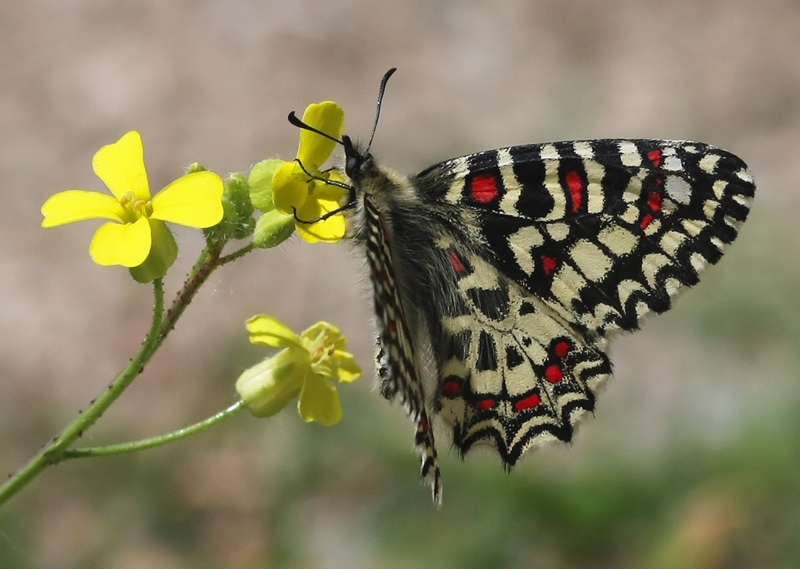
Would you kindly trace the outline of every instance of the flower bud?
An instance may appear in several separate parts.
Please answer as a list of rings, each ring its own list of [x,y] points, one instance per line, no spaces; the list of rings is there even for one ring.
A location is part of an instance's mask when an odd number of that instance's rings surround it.
[[[279,245],[291,236],[295,229],[295,222],[293,216],[284,214],[274,209],[261,215],[257,222],[254,235],[254,243],[257,247],[264,248],[270,248]]]
[[[308,355],[304,350],[292,349],[283,349],[277,354],[264,360],[255,366],[242,373],[236,382],[236,390],[245,404],[256,417],[265,417],[274,415],[300,394],[306,374],[309,370],[307,361]]]
[[[253,206],[257,209],[265,213],[274,209],[272,190],[272,181],[275,173],[286,161],[275,158],[264,160],[254,165],[250,172],[248,180],[250,191],[250,199]]]
[[[187,167],[186,172],[188,174],[194,173],[197,172],[207,171],[207,170],[203,164],[198,162],[194,162]]]
[[[241,173],[233,173],[225,181],[222,203],[224,211],[224,216],[221,227],[226,237],[237,239],[242,239],[252,234],[255,226],[255,221],[253,217],[254,209],[250,199],[249,183]]]

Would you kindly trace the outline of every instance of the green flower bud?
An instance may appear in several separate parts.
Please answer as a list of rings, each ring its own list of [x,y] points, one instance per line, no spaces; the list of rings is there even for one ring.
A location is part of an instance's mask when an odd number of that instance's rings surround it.
[[[241,173],[232,173],[225,181],[222,201],[224,212],[224,217],[221,227],[225,235],[230,238],[239,239],[245,238],[252,234],[255,226],[255,221],[253,217],[254,209],[250,199],[248,182]]]
[[[277,413],[296,397],[301,391],[306,374],[309,370],[308,355],[304,350],[286,348],[274,356],[266,359],[255,366],[245,371],[236,381],[236,390],[244,403],[256,417],[267,417]]]
[[[284,214],[274,209],[263,214],[257,221],[254,236],[254,243],[257,247],[264,248],[270,248],[279,245],[291,236],[295,229],[295,221],[293,216]]]
[[[278,168],[287,161],[275,158],[263,160],[252,167],[249,177],[250,197],[252,205],[257,209],[265,213],[274,209],[272,190],[272,183],[273,177]]]
[[[191,164],[187,167],[186,172],[188,174],[196,172],[207,171],[207,170],[204,165],[198,162],[196,162]]]

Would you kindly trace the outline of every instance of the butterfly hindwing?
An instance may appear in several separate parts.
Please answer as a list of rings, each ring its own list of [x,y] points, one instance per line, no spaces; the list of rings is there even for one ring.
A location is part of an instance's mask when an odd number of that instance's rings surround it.
[[[392,254],[386,227],[377,209],[367,197],[364,204],[366,227],[366,250],[373,284],[376,319],[379,331],[378,343],[379,347],[378,362],[382,384],[381,389],[383,395],[390,400],[398,396],[416,425],[415,444],[419,450],[422,462],[421,471],[423,479],[428,480],[432,487],[435,502],[441,503],[440,472],[432,425],[427,416],[424,388],[416,366],[413,346],[405,314],[395,278]]]
[[[570,441],[574,427],[583,415],[594,410],[595,392],[611,374],[610,364],[604,351],[605,341],[601,339],[589,342],[578,334],[543,302],[500,273],[488,262],[444,237],[439,243],[450,260],[457,287],[465,308],[460,315],[445,317],[442,322],[443,350],[439,351],[441,385],[438,403],[442,417],[453,425],[455,445],[465,454],[475,444],[490,444],[497,448],[506,465],[514,465],[526,449],[553,440]]]

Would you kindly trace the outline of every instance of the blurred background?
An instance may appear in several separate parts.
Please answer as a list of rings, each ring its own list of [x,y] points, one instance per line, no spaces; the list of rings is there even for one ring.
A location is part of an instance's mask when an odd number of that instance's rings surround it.
[[[344,330],[368,377],[341,390],[345,419],[333,429],[304,424],[291,406],[272,420],[256,420],[245,412],[209,432],[164,448],[118,457],[70,461],[48,470],[0,510],[0,568],[325,568],[791,568],[800,567],[800,233],[796,219],[800,200],[800,4],[792,0],[538,0],[534,1],[226,0],[30,0],[0,6],[0,472],[13,472],[101,391],[139,346],[149,324],[152,288],[135,284],[124,269],[94,266],[87,252],[97,221],[43,230],[39,208],[49,195],[69,187],[106,191],[91,169],[92,153],[132,128],[142,132],[153,191],[176,179],[193,160],[221,173],[247,170],[263,157],[293,157],[298,133],[285,116],[313,102],[333,98],[347,110],[347,133],[368,138],[380,75],[395,65],[373,151],[384,162],[407,174],[454,156],[506,145],[580,138],[637,137],[695,139],[730,149],[750,163],[759,188],[750,220],[730,252],[669,314],[647,321],[642,331],[614,343],[615,376],[573,444],[534,452],[509,476],[492,455],[476,453],[462,463],[443,440],[444,510],[436,511],[420,482],[410,426],[399,407],[386,404],[373,389],[371,302],[363,265],[344,244],[307,246],[295,238],[278,249],[254,253],[214,274],[145,373],[81,442],[92,446],[155,435],[206,418],[234,401],[234,380],[266,353],[249,345],[242,323],[251,315],[267,311],[299,330],[323,318]],[[198,231],[177,229],[181,258],[167,279],[167,293],[176,291],[202,245]]]

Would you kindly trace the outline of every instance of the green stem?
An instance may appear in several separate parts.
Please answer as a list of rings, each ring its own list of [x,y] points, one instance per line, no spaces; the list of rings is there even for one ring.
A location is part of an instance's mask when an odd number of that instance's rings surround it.
[[[8,477],[7,481],[0,487],[0,506],[4,503],[43,471],[46,467],[65,460],[68,448],[83,434],[85,430],[92,426],[142,371],[172,329],[201,286],[221,263],[219,258],[225,242],[209,242],[201,254],[171,306],[165,313],[163,283],[161,279],[154,280],[154,314],[150,329],[141,347],[128,364],[99,396],[91,402],[87,409],[58,435],[52,439],[26,464],[19,470]]]
[[[256,246],[253,242],[223,257],[219,258],[218,262],[218,266],[221,266],[233,261],[243,256],[256,248]]]
[[[65,450],[63,454],[64,459],[102,456],[128,453],[153,448],[188,437],[201,432],[222,421],[232,416],[244,408],[243,402],[239,400],[228,408],[204,420],[184,428],[166,434],[131,442],[95,447]]]
[[[219,259],[224,243],[212,243],[207,244],[198,261],[190,272],[182,288],[177,294],[162,323],[155,347],[156,350],[165,339],[196,294],[199,288],[209,277],[219,265]]]
[[[63,452],[90,427],[96,422],[105,411],[121,394],[141,372],[155,350],[161,332],[164,302],[163,281],[157,278],[154,282],[154,313],[150,329],[142,345],[137,353],[106,389],[90,403],[86,410],[61,433],[52,439],[24,466],[10,477],[0,489],[0,505],[6,501],[50,465],[63,461]]]

